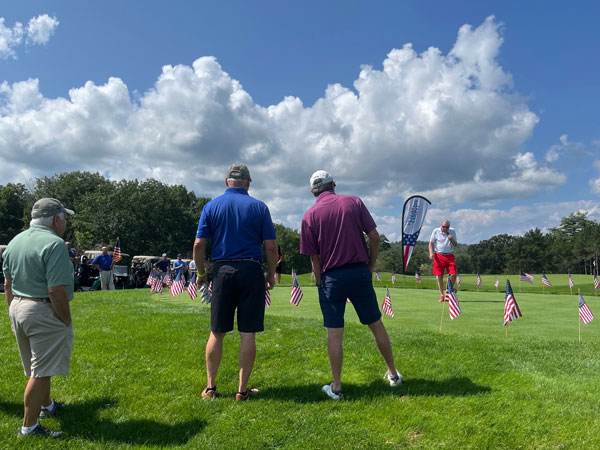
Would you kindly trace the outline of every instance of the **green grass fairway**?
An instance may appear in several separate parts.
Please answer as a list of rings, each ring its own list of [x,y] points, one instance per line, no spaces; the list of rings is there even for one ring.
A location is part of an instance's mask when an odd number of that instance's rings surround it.
[[[581,326],[583,342],[578,344],[578,301],[575,295],[543,295],[514,291],[524,317],[509,324],[507,339],[503,325],[504,292],[459,292],[463,315],[450,322],[446,305],[442,333],[439,329],[442,308],[435,289],[390,289],[396,318],[384,317],[404,381],[400,388],[390,388],[381,380],[386,369],[367,328],[359,324],[350,304],[345,319],[344,401],[332,402],[319,389],[332,380],[326,352],[326,331],[322,325],[316,289],[306,283],[300,307],[289,305],[290,287],[277,287],[272,294],[273,306],[266,311],[266,331],[257,337],[257,359],[250,386],[261,388],[261,398],[240,405],[233,400],[237,384],[239,338],[235,332],[227,337],[217,385],[220,397],[213,401],[203,401],[199,395],[205,384],[204,348],[209,332],[209,307],[187,297],[150,296],[149,290],[77,293],[72,305],[76,336],[70,376],[54,378],[53,395],[70,406],[59,418],[43,421],[48,428],[65,430],[67,436],[57,441],[16,440],[16,434],[22,418],[22,397],[25,380],[3,297],[0,309],[0,448],[89,449],[169,448],[251,449],[278,448],[311,449],[365,448],[488,449],[585,449],[600,448],[600,318]],[[584,296],[593,312],[600,315],[600,297]],[[386,288],[376,288],[381,305]]]
[[[600,296],[600,291],[595,291],[594,286],[593,275],[572,274],[575,286],[572,291],[569,287],[568,274],[553,274],[547,273],[546,275],[553,287],[544,286],[541,281],[541,274],[533,274],[535,283],[520,282],[517,274],[508,275],[511,284],[515,293],[537,293],[547,295],[552,294],[569,295],[576,295],[579,288],[584,296]],[[381,283],[373,275],[373,283],[375,287],[386,287],[424,289],[437,289],[437,282],[434,276],[421,275],[422,283],[417,283],[414,275],[408,275],[403,279],[402,274],[396,274],[396,283],[392,283],[392,274],[388,272],[380,272]],[[476,274],[460,274],[461,280],[460,290],[464,291],[485,292],[504,292],[506,284],[507,275],[481,275],[482,286],[478,289],[476,279]],[[300,286],[309,286],[314,284],[311,273],[298,275]],[[282,285],[291,285],[291,276],[284,274],[282,278]],[[494,286],[496,277],[498,277],[499,283],[498,289]]]

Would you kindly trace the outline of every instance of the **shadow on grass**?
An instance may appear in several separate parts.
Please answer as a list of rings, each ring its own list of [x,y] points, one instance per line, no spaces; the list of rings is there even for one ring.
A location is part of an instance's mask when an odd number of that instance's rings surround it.
[[[424,396],[446,396],[459,397],[486,394],[492,391],[490,387],[474,383],[467,377],[456,377],[443,380],[415,379],[406,379],[400,387],[392,388],[382,380],[374,381],[366,385],[347,383],[343,383],[344,397],[346,401],[361,400],[383,397]],[[323,385],[313,383],[306,385],[274,388],[261,391],[261,399],[288,401],[299,403],[312,403],[331,400],[321,391]]]
[[[486,394],[491,392],[490,386],[479,385],[472,382],[468,377],[455,377],[442,380],[420,379],[408,379],[404,381],[401,387],[402,395],[417,396],[448,396],[459,397]]]
[[[0,411],[1,411],[8,415],[12,415],[22,419],[24,412],[24,407],[22,403],[0,402]]]
[[[60,424],[60,429],[65,432],[66,439],[77,438],[91,441],[124,443],[138,445],[156,445],[163,446],[184,445],[207,425],[205,421],[193,420],[172,424],[168,424],[146,419],[125,420],[117,422],[99,417],[101,412],[117,405],[117,400],[109,398],[100,398],[80,403],[69,403],[56,419]],[[23,414],[23,404],[0,402],[0,410],[20,418]]]

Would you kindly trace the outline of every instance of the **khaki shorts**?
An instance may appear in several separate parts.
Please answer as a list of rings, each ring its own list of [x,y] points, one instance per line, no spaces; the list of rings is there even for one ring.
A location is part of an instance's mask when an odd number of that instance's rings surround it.
[[[21,300],[16,298],[10,303],[9,314],[16,338],[24,370],[26,376],[32,378],[47,377],[57,375],[68,375],[74,336],[72,324],[68,327],[59,319],[49,301]]]

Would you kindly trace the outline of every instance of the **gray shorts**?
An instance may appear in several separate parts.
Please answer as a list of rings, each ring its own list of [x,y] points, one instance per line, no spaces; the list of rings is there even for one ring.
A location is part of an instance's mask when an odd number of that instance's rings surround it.
[[[74,336],[72,324],[68,327],[58,317],[49,301],[23,300],[14,298],[10,305],[9,314],[16,338],[25,374],[28,377],[37,378],[58,375],[68,375],[69,371]]]

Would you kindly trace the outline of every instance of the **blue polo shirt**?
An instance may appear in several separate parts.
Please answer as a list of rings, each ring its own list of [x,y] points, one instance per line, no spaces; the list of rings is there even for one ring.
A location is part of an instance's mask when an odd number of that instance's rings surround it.
[[[211,239],[213,244],[212,257],[214,261],[225,259],[256,258],[262,260],[263,255],[262,244],[263,240],[275,240],[276,236],[269,210],[265,203],[250,196],[244,188],[236,187],[230,187],[220,196],[207,203],[203,209],[200,219],[196,237]]]
[[[101,270],[106,271],[110,270],[111,269],[112,261],[112,256],[109,252],[107,255],[101,254],[94,258],[94,259],[91,264],[98,264]]]
[[[184,269],[187,267],[185,261],[181,261],[177,260],[173,263],[173,269],[178,275],[179,273],[183,274]]]

